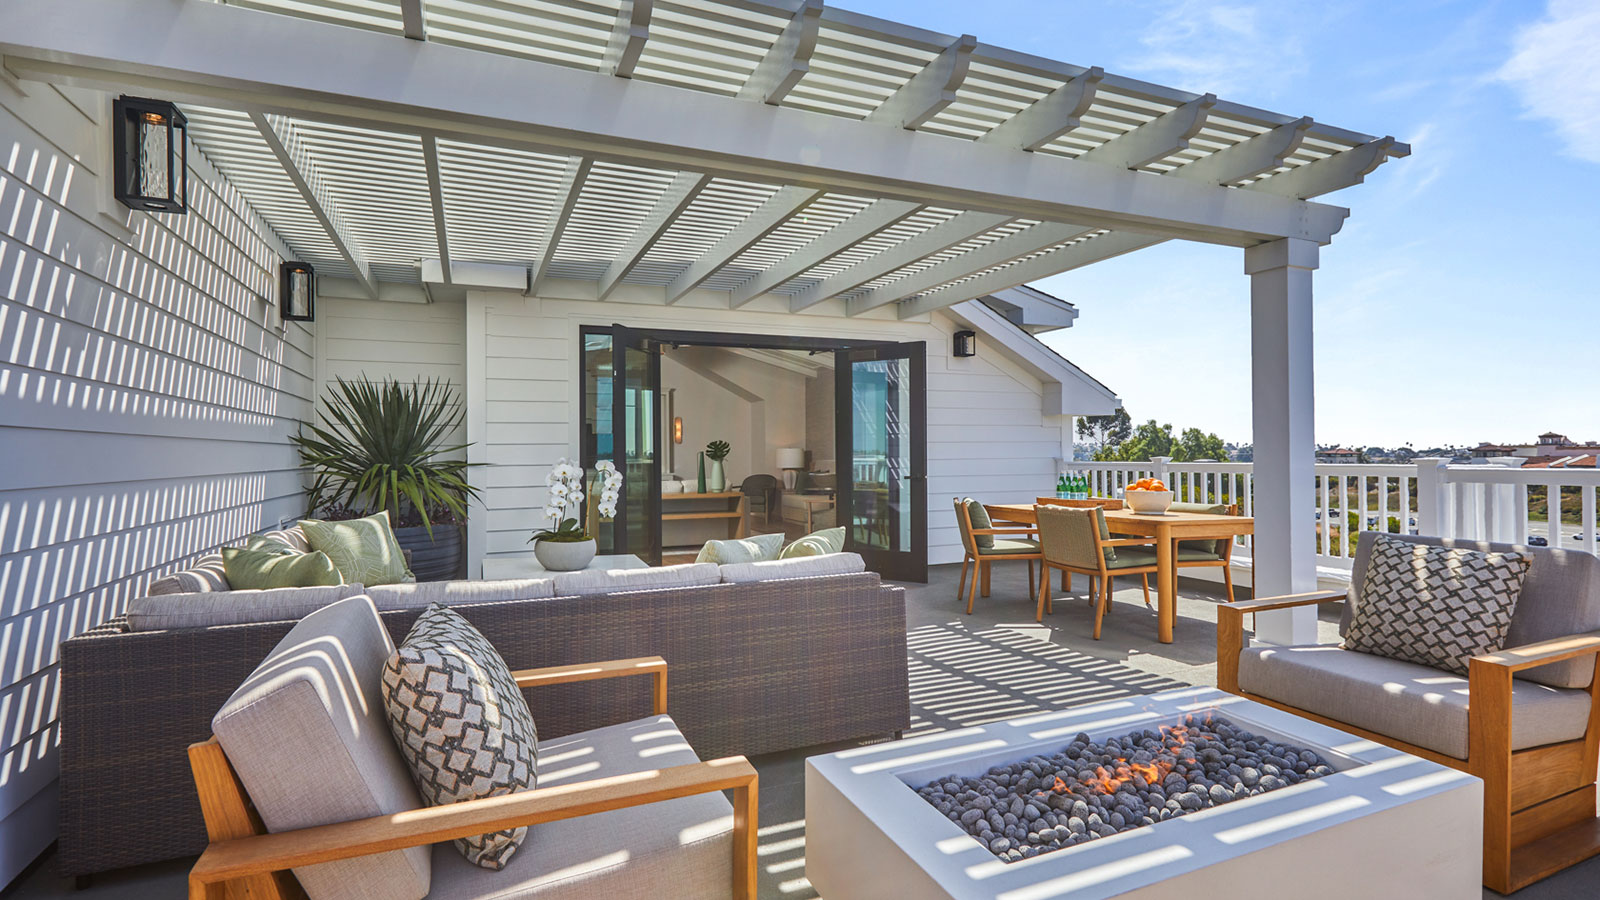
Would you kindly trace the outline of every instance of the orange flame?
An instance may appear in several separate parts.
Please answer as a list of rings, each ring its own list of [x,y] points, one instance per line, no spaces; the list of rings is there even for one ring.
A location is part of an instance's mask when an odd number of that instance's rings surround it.
[[[1109,771],[1103,766],[1096,767],[1094,776],[1083,783],[1088,787],[1106,794],[1112,794],[1136,775],[1140,777],[1148,784],[1158,784],[1172,772],[1178,762],[1177,750],[1188,743],[1187,729],[1185,725],[1158,727],[1162,737],[1162,748],[1151,763],[1131,762],[1125,758],[1117,758]],[[1059,777],[1055,777],[1052,792],[1063,794],[1069,792],[1069,786]],[[1042,791],[1038,795],[1047,796],[1051,791]]]

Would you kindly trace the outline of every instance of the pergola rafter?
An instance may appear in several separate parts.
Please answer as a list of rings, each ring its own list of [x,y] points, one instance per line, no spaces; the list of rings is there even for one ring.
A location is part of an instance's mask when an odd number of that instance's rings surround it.
[[[985,234],[1010,222],[1012,217],[999,214],[969,211],[962,213],[875,255],[854,264],[809,286],[791,300],[791,311],[798,311],[853,290],[876,279]]]
[[[449,285],[452,281],[451,256],[449,246],[443,189],[443,184],[439,162],[437,140],[432,135],[423,135],[422,142],[429,191],[430,203],[432,210],[443,283]]]
[[[638,226],[600,279],[597,299],[606,299],[626,275],[633,270],[673,223],[710,181],[709,176],[700,173],[684,172],[676,176],[667,187],[644,220]]]
[[[654,0],[622,0],[619,10],[602,63],[602,72],[621,78],[631,78],[650,35],[650,26]]]
[[[426,40],[426,19],[424,7],[424,0],[399,0],[402,19],[403,34],[409,39],[421,41]]]
[[[899,318],[914,318],[961,302],[986,296],[996,291],[1064,272],[1160,243],[1164,239],[1130,233],[1111,232],[1045,252],[1019,263],[973,278],[947,290],[921,296],[901,303],[898,309]]]
[[[586,179],[593,162],[586,157],[573,157],[567,161],[552,210],[545,224],[539,246],[540,250],[535,258],[529,274],[528,287],[529,292],[537,291],[547,276],[549,265],[555,254],[577,202],[582,185]]]
[[[957,93],[969,70],[972,52],[978,44],[973,35],[962,35],[953,42],[865,118],[865,122],[891,125],[907,129],[917,129],[955,102]]]
[[[1196,136],[1206,124],[1207,117],[1218,101],[1214,94],[1206,94],[1104,143],[1078,157],[1078,161],[1124,169],[1138,169],[1188,149],[1190,139]]]
[[[1098,85],[1105,77],[1104,70],[1097,65],[1076,76],[1056,90],[1042,97],[1020,112],[1005,120],[978,139],[979,143],[989,143],[1027,151],[1036,151],[1078,127],[1093,105]]]
[[[336,249],[363,291],[374,300],[378,298],[377,285],[366,257],[347,229],[329,192],[325,189],[308,153],[295,131],[293,123],[281,117],[254,113],[251,118],[261,137],[269,147]]]
[[[880,232],[899,223],[922,209],[919,204],[882,198],[731,291],[731,305],[737,308],[793,279],[822,262],[851,248]]]
[[[932,289],[968,275],[1021,258],[1061,243],[1083,237],[1096,231],[1093,227],[1056,223],[1040,223],[965,253],[875,288],[848,302],[848,314],[857,315]]]
[[[740,99],[755,100],[771,105],[778,105],[810,71],[810,61],[816,47],[823,11],[823,0],[804,0],[737,95]]]
[[[703,283],[729,262],[796,216],[800,214],[814,201],[824,194],[821,190],[791,186],[786,186],[775,193],[760,207],[712,247],[691,263],[667,286],[666,303],[675,303]]]

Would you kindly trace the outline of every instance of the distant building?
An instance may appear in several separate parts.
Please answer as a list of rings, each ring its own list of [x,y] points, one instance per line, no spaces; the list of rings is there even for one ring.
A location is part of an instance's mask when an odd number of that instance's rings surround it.
[[[1329,463],[1357,463],[1361,456],[1360,451],[1346,448],[1334,448],[1330,449],[1317,451],[1316,458],[1318,462]]]
[[[1578,443],[1562,433],[1546,432],[1538,436],[1535,444],[1500,444],[1482,443],[1471,449],[1471,457],[1476,460],[1484,460],[1495,457],[1520,457],[1531,461],[1523,463],[1524,468],[1530,466],[1534,460],[1546,462],[1600,453],[1600,444],[1589,442]]]

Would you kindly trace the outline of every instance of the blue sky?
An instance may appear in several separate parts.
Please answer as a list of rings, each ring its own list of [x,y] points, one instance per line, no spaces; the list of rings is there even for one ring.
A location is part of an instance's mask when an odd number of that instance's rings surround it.
[[[1166,84],[1411,143],[1413,156],[1386,164],[1363,184],[1323,198],[1353,213],[1323,254],[1316,289],[1316,432],[1319,443],[1379,445],[1529,441],[1545,429],[1600,441],[1600,35],[1600,0],[1339,0],[1212,3],[1178,0],[839,0],[843,6],[948,33],[972,32],[983,41]],[[1037,283],[1080,305],[1079,323],[1049,342],[1119,392],[1132,417],[1200,427],[1237,442],[1250,439],[1248,286],[1239,249],[1172,242]]]

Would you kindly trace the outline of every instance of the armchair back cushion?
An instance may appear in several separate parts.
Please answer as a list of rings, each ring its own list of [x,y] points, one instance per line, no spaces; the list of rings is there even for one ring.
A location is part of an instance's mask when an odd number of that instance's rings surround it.
[[[1454,547],[1493,552],[1515,551],[1531,557],[1531,563],[1505,638],[1505,647],[1515,647],[1557,638],[1600,630],[1600,559],[1583,551],[1532,547],[1431,537],[1388,535],[1390,539],[1431,546]],[[1515,677],[1559,688],[1585,688],[1592,682],[1594,659],[1584,658],[1523,670]],[[1362,533],[1359,539],[1351,576],[1351,602],[1345,603],[1340,626],[1341,636],[1348,633],[1353,604],[1360,603],[1366,570],[1378,533]]]
[[[1347,649],[1412,662],[1465,676],[1469,658],[1504,649],[1506,634],[1531,560],[1516,552],[1481,552],[1467,549],[1426,546],[1377,535],[1372,545],[1365,570],[1361,599],[1355,605],[1343,646]]]
[[[967,511],[967,518],[973,531],[993,528],[993,524],[984,506],[980,501],[970,498],[966,498],[959,502],[965,503]],[[994,542],[994,536],[986,534],[973,534],[969,533],[963,535],[978,548],[992,547]]]
[[[1046,561],[1087,569],[1098,569],[1100,564],[1095,557],[1096,533],[1101,541],[1110,539],[1102,508],[1078,508],[1049,505],[1036,505],[1036,512],[1040,545]],[[1115,562],[1114,548],[1102,548],[1102,553],[1106,562]]]
[[[380,685],[381,672],[394,647],[370,599],[358,595],[317,610],[300,621],[232,695],[213,719],[213,731],[269,831],[278,832],[412,810],[422,806],[411,778],[389,732]],[[431,881],[431,848],[424,846],[294,869],[310,900],[418,900],[428,894]]]
[[[1168,512],[1185,512],[1202,514],[1225,515],[1230,514],[1230,504],[1215,504],[1180,502],[1174,502],[1169,507]],[[1231,538],[1223,538],[1212,541],[1185,541],[1180,544],[1180,548],[1185,545],[1191,548],[1214,554],[1219,558],[1228,551]]]

